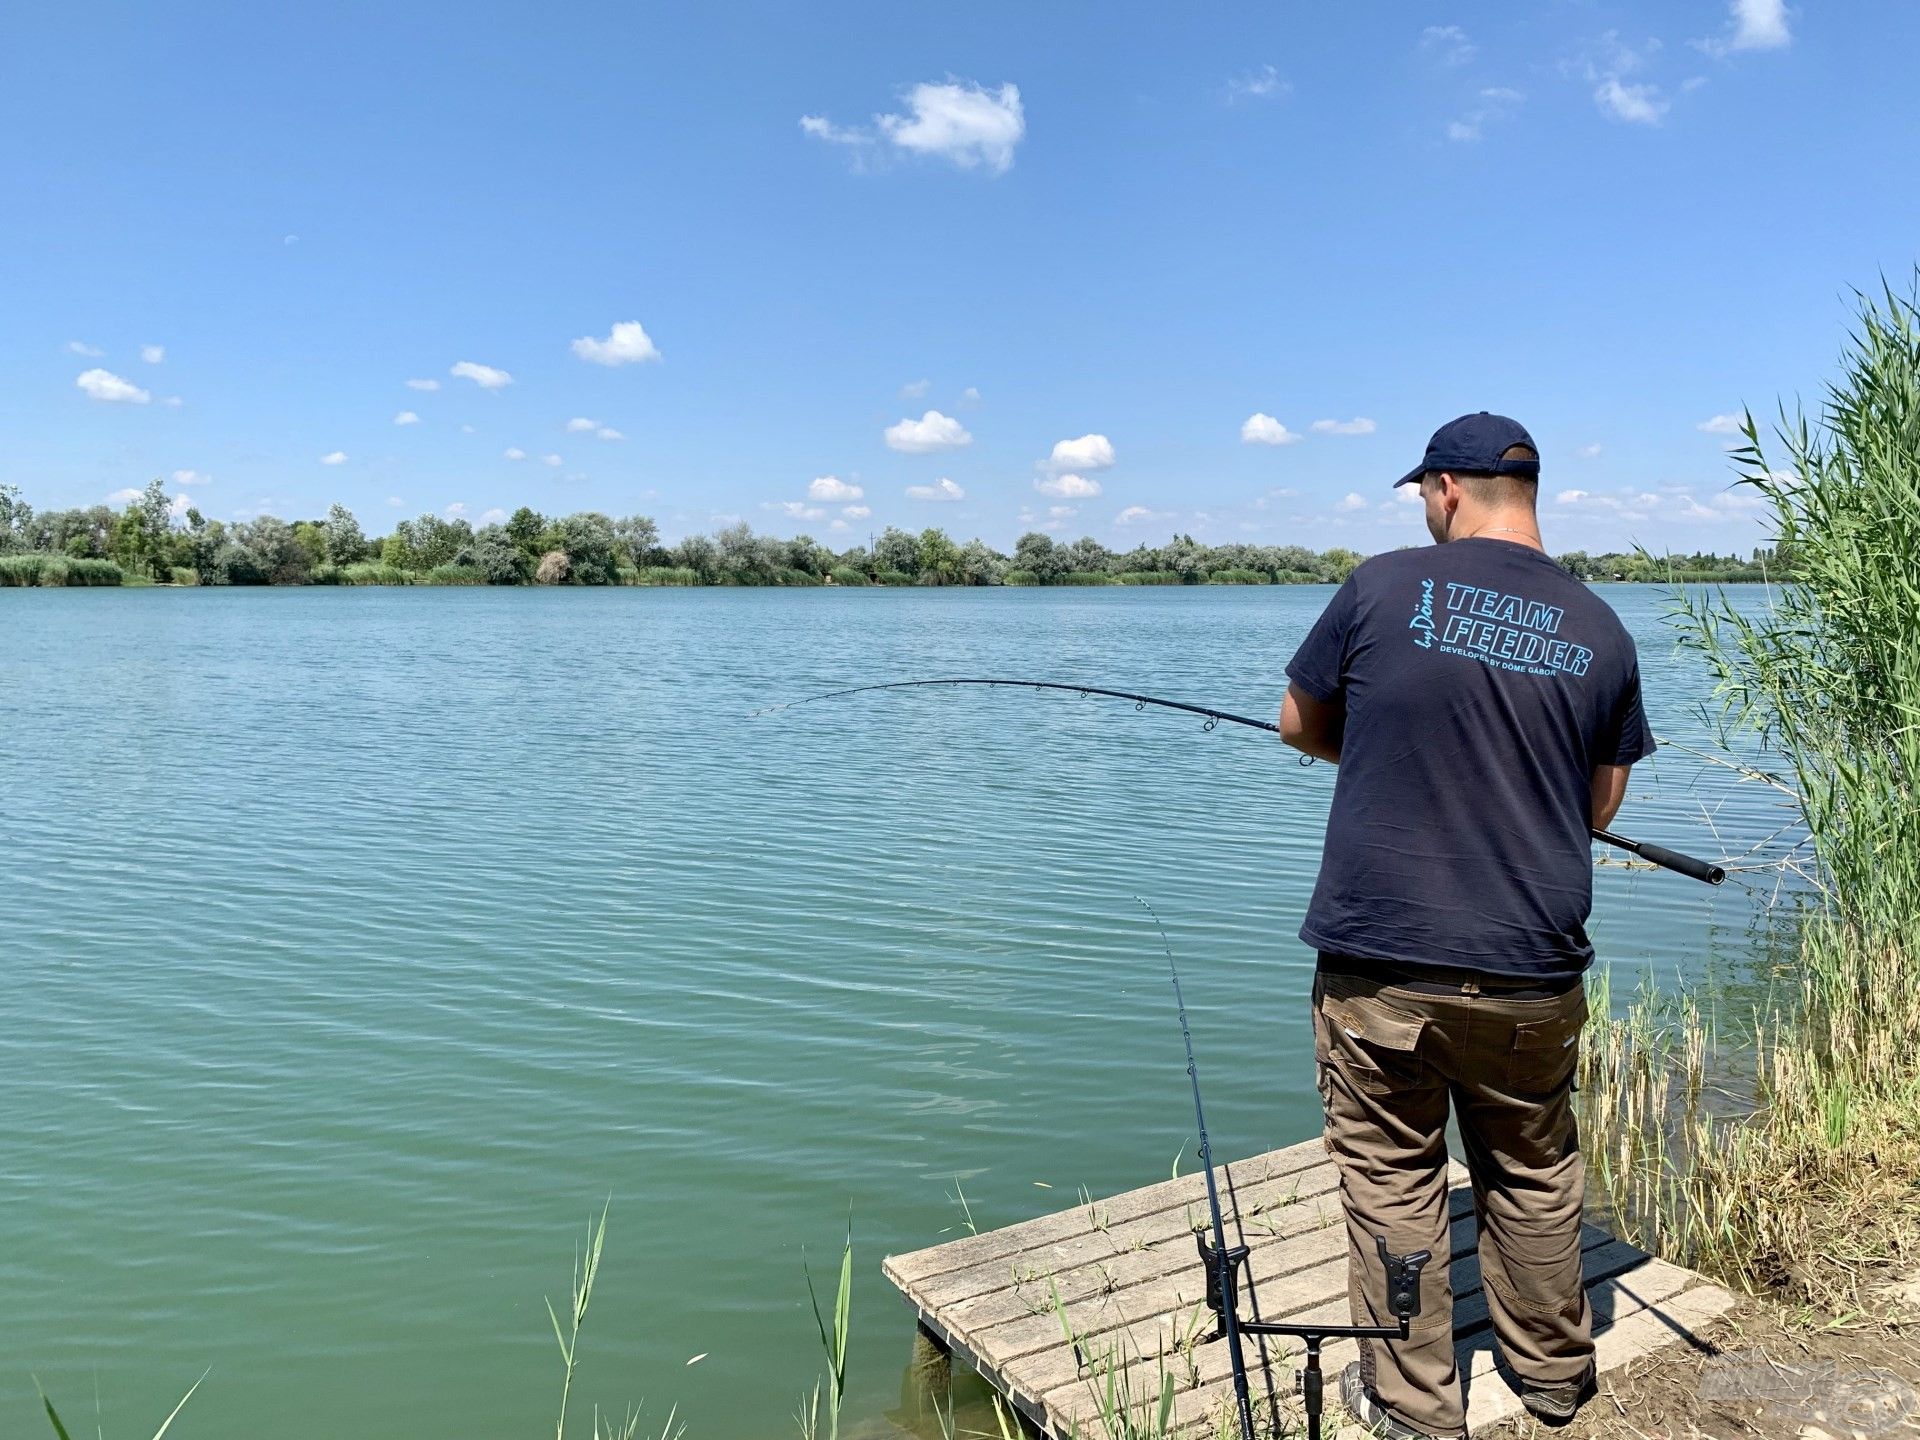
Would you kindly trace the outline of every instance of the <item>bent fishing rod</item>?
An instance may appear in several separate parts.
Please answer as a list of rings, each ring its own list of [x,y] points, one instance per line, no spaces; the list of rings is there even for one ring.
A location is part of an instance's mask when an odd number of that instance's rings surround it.
[[[1278,724],[1218,709],[1111,688],[1070,683],[1004,678],[930,678],[863,685],[836,690],[770,706],[751,712],[756,716],[820,701],[873,692],[933,686],[976,686],[1055,691],[1133,701],[1136,711],[1152,706],[1204,717],[1204,730],[1211,731],[1222,721],[1276,734],[1280,733]],[[1590,831],[1594,840],[1623,850],[1651,864],[1717,887],[1725,881],[1727,872],[1721,866],[1648,842],[1638,842],[1597,826]],[[1302,757],[1302,764],[1311,763],[1311,757]]]
[[[1256,1440],[1243,1342],[1245,1335],[1298,1338],[1305,1345],[1305,1364],[1295,1375],[1307,1421],[1307,1440],[1320,1440],[1324,1385],[1321,1357],[1323,1343],[1330,1338],[1408,1340],[1412,1319],[1420,1310],[1419,1279],[1433,1252],[1425,1249],[1402,1256],[1391,1253],[1384,1235],[1373,1236],[1387,1284],[1388,1308],[1397,1322],[1392,1326],[1271,1322],[1239,1316],[1239,1291],[1251,1252],[1245,1244],[1228,1246],[1188,1019],[1174,955],[1158,916],[1144,899],[1135,896],[1159,930],[1168,961],[1192,1091],[1201,1160],[1210,1215],[1211,1245],[1204,1227],[1193,1232],[1206,1279],[1206,1301],[1227,1344],[1241,1440]]]

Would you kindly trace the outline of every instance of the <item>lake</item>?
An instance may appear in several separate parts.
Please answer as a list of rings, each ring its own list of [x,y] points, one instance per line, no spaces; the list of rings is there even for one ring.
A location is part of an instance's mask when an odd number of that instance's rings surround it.
[[[1010,1222],[1192,1166],[1192,1119],[1164,954],[1134,896],[1156,906],[1180,959],[1216,1146],[1230,1156],[1306,1139],[1319,1123],[1305,1004],[1313,957],[1294,935],[1314,874],[1333,775],[1254,732],[1072,695],[945,689],[852,697],[754,718],[755,708],[844,685],[934,674],[1002,674],[1105,684],[1271,717],[1290,655],[1331,588],[898,591],[381,589],[0,591],[0,791],[6,798],[0,1117],[0,1431],[35,1432],[34,1371],[76,1427],[142,1440],[203,1369],[213,1372],[172,1433],[185,1440],[402,1434],[529,1435],[554,1422],[560,1364],[542,1296],[563,1308],[584,1220],[612,1195],[605,1262],[582,1344],[575,1417],[645,1396],[656,1419],[677,1402],[694,1438],[791,1434],[793,1406],[821,1369],[801,1261],[829,1291],[850,1217],[858,1271],[848,1409],[860,1434],[890,1435],[913,1327],[878,1261],[960,1231]],[[1755,889],[1603,866],[1591,933],[1625,991],[1640,974],[1739,977],[1755,947]],[[1638,771],[1618,829],[1708,856],[1737,852],[1786,822],[1774,796],[1673,751]],[[1649,712],[1661,736],[1698,744],[1704,672],[1674,648],[1654,589],[1601,587],[1641,642]]]

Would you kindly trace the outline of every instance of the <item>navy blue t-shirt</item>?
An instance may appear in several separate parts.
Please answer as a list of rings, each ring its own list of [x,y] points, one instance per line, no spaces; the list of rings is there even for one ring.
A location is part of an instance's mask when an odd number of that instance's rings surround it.
[[[1597,766],[1635,763],[1655,748],[1642,711],[1635,646],[1612,608],[1542,552],[1516,543],[1481,537],[1377,556],[1358,567],[1332,600],[1286,669],[1291,682],[1323,703],[1345,698],[1346,721],[1321,870],[1300,938],[1319,950],[1357,957],[1556,979],[1581,974],[1594,957],[1584,926],[1591,907],[1591,778]]]

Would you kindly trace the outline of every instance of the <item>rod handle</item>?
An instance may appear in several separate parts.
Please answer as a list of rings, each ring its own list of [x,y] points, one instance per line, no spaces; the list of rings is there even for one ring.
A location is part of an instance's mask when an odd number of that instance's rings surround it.
[[[1604,843],[1621,848],[1655,865],[1711,885],[1720,885],[1726,880],[1724,867],[1648,842],[1636,842],[1604,830],[1595,829],[1592,835]]]

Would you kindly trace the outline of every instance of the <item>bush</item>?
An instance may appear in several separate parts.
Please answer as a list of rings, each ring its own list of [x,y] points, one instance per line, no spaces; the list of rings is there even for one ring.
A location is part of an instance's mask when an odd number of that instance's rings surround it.
[[[875,583],[883,585],[911,586],[915,583],[914,578],[905,572],[897,570],[881,570],[874,577]]]
[[[689,567],[677,566],[646,566],[634,571],[623,579],[623,583],[640,586],[660,586],[685,587],[699,585],[699,577],[696,571]]]
[[[436,586],[471,586],[488,584],[487,576],[479,569],[472,565],[445,564],[433,568],[418,578],[418,583]]]
[[[850,565],[837,565],[830,572],[831,578],[837,585],[858,587],[871,585],[870,578],[862,571]]]
[[[1177,585],[1183,583],[1182,577],[1176,572],[1168,571],[1133,571],[1122,573],[1114,577],[1116,583],[1127,585]]]
[[[1038,575],[1034,572],[1029,570],[1008,570],[1004,576],[1003,583],[1009,586],[1034,586],[1040,583]]]
[[[1114,577],[1106,572],[1074,571],[1063,574],[1053,583],[1061,585],[1092,586],[1100,586],[1114,584]]]
[[[31,552],[0,556],[0,587],[30,587],[55,588],[73,586],[117,586],[123,583],[124,573],[119,565],[110,561]]]
[[[200,577],[198,571],[190,567],[175,566],[170,568],[169,575],[170,583],[177,586],[197,587],[200,583]]]
[[[783,586],[820,586],[823,582],[821,577],[795,568],[788,567],[780,570],[777,576],[778,583]]]
[[[1263,572],[1241,568],[1226,568],[1209,573],[1207,584],[1236,585],[1266,585],[1272,583],[1269,575]]]
[[[343,566],[323,564],[311,572],[311,584],[359,586],[374,585],[407,585],[416,583],[417,578],[414,574],[380,562],[362,562]]]

